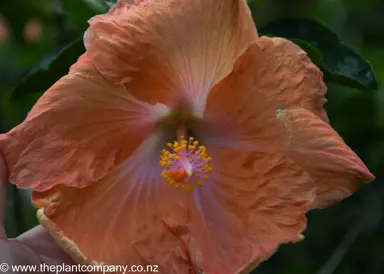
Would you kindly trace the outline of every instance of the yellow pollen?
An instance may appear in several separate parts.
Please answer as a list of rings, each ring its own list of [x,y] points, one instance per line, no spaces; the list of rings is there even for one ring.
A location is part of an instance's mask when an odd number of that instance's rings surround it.
[[[165,179],[171,185],[177,189],[181,189],[187,191],[193,191],[196,186],[202,187],[205,184],[201,181],[204,180],[206,184],[212,171],[212,166],[210,165],[212,158],[207,155],[206,147],[202,145],[199,145],[199,141],[192,137],[185,139],[184,136],[180,136],[178,140],[166,144],[166,149],[162,149],[161,152],[159,164],[164,168],[161,173],[161,177]]]
[[[188,149],[192,151],[196,149],[196,147],[194,146],[190,146],[192,145],[188,146]]]

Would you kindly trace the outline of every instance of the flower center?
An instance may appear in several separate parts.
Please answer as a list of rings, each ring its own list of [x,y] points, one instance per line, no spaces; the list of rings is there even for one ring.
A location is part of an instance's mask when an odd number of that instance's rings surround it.
[[[177,189],[182,189],[188,191],[194,190],[195,186],[204,186],[204,181],[208,180],[208,174],[212,172],[212,167],[210,166],[211,158],[207,155],[205,146],[199,145],[198,141],[191,137],[187,141],[184,136],[180,136],[180,140],[167,144],[167,148],[162,150],[160,158],[160,165],[165,168],[162,172],[161,176]]]

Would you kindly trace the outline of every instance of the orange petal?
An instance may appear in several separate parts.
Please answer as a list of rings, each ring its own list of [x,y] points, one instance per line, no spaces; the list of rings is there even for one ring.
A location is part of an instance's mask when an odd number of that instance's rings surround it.
[[[57,185],[62,185],[83,187],[105,176],[114,166],[118,165],[130,155],[141,141],[152,128],[158,115],[157,108],[134,99],[123,87],[106,82],[93,68],[89,61],[87,55],[83,55],[71,69],[70,73],[62,78],[44,94],[33,108],[24,122],[6,134],[0,136],[0,149],[6,160],[10,173],[10,181],[21,188],[33,188],[37,190],[45,190]]]
[[[233,72],[217,85],[214,88],[209,95],[204,116],[205,125],[203,129],[205,133],[204,140],[209,135],[214,135],[210,143],[215,144],[225,138],[228,139],[230,146],[237,142],[249,143],[256,144],[259,149],[267,150],[276,149],[280,143],[280,136],[284,133],[283,129],[279,124],[276,116],[276,112],[281,106],[277,96],[273,97],[273,90],[260,90],[259,87],[264,81],[274,82],[270,79],[277,77],[275,71],[270,74],[263,73],[265,57],[261,48],[257,43],[253,43],[237,61],[234,66]]]
[[[100,181],[82,189],[77,188],[63,187],[50,191],[33,194],[34,201],[43,207],[39,212],[39,219],[60,245],[80,263],[95,264],[99,263],[124,265],[141,264],[159,264],[159,273],[197,273],[198,267],[208,274],[231,274],[252,264],[254,266],[271,255],[281,243],[302,240],[301,234],[306,224],[305,214],[314,198],[314,188],[310,177],[290,160],[282,155],[215,148],[208,148],[213,157],[215,172],[211,181],[193,192],[187,192],[174,189],[165,181],[159,181],[161,169],[145,161],[134,167],[127,165],[122,166]]]
[[[202,232],[196,233],[195,243],[202,253],[200,265],[205,273],[237,273],[241,270],[246,274],[245,270],[251,271],[250,266],[254,267],[271,256],[281,243],[296,242],[303,239],[302,232],[306,226],[306,214],[315,197],[315,188],[313,182],[309,176],[291,160],[281,154],[275,153],[230,149],[215,147],[208,147],[207,150],[212,157],[213,174],[211,180],[194,193],[196,203],[199,210],[197,215],[191,214],[195,231],[205,228],[205,237],[202,237]]]
[[[148,157],[142,162],[134,155],[134,160],[117,168],[101,180],[85,188],[74,188],[63,186],[54,190],[43,192],[33,192],[34,203],[43,207],[39,211],[38,216],[41,223],[64,249],[78,262],[84,264],[96,264],[101,263],[119,265],[159,265],[158,273],[192,273],[195,266],[188,253],[190,232],[188,226],[188,206],[191,202],[191,192],[178,191],[160,177],[161,168],[158,164],[157,157]],[[151,166],[153,160],[157,164]]]
[[[347,146],[339,135],[326,123],[307,110],[303,109],[288,109],[283,111],[279,114],[279,118],[286,128],[284,148],[287,154],[298,163],[301,167],[305,169],[316,183],[317,189],[317,198],[314,207],[325,207],[331,204],[339,201],[349,196],[358,189],[358,185],[362,182],[370,182],[375,178],[355,153]]]
[[[294,107],[299,107],[307,109],[311,111],[325,121],[329,121],[323,106],[326,101],[325,95],[326,91],[326,87],[323,81],[322,72],[313,64],[304,51],[290,41],[280,38],[260,37],[237,61],[231,76],[214,88],[208,100],[207,115],[216,116],[223,112],[220,108],[224,109],[223,104],[229,105],[234,104],[241,105],[248,110],[256,110],[255,116],[262,116],[258,120],[272,118],[271,114],[280,109],[284,109]],[[243,109],[238,106],[233,109],[225,108],[226,116],[237,117]],[[231,88],[225,87],[231,81]],[[224,117],[216,117],[220,120]]]
[[[276,109],[282,109],[294,107],[301,107],[309,110],[325,121],[329,121],[323,106],[326,101],[325,95],[327,88],[323,81],[323,74],[311,61],[303,50],[293,43],[287,40],[279,38],[274,38],[262,37],[256,42],[262,52],[258,53],[257,61],[263,63],[259,65],[257,88],[257,94],[265,94],[268,98],[269,104],[274,104]]]
[[[105,15],[98,15],[90,20],[90,28],[85,36],[85,43],[92,58],[93,63],[103,76],[117,83],[124,84],[130,92],[143,101],[152,102],[161,102],[168,105],[187,100],[192,104],[196,113],[201,114],[208,93],[213,85],[229,74],[235,61],[256,37],[257,33],[248,8],[244,0],[207,0],[203,1],[187,0],[183,1],[175,0],[167,1],[159,0],[139,2],[137,6],[121,0],[112,11]]]
[[[325,206],[342,199],[354,192],[361,181],[368,182],[375,178],[361,161],[348,147],[327,122],[327,116],[323,108],[325,87],[321,73],[310,61],[303,51],[289,41],[279,38],[270,38],[262,37],[253,45],[246,52],[236,63],[233,73],[215,87],[208,99],[207,110],[205,114],[208,128],[224,130],[233,134],[232,140],[237,140],[260,150],[279,151],[293,158],[299,165],[305,169],[316,183],[318,196],[314,206]]]

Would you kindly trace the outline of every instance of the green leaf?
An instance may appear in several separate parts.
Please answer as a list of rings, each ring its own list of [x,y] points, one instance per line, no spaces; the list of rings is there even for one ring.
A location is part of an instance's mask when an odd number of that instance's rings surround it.
[[[88,20],[98,14],[104,13],[108,10],[102,5],[96,1],[86,0],[62,0],[61,3],[64,10],[66,19],[69,26],[72,30],[75,30],[79,33],[83,33],[89,26],[87,22]]]
[[[375,74],[370,63],[339,39],[339,37],[327,27],[316,21],[308,19],[285,19],[270,23],[258,30],[261,35],[281,37],[291,40],[307,52],[312,61],[324,72],[324,77],[325,81],[331,82],[358,89],[370,91],[377,90],[378,86]]]
[[[105,0],[83,0],[86,4],[94,9],[99,11],[100,13],[104,13],[108,11],[108,9],[112,6],[110,5],[112,4]]]
[[[102,5],[108,9],[108,10],[114,6],[116,4],[117,0],[86,0],[89,1],[97,1],[101,3],[102,3]]]
[[[68,29],[69,28],[72,32],[79,34],[82,33],[89,27],[88,20],[93,17],[97,15],[106,13],[116,4],[116,0],[61,0],[62,9],[63,9]]]
[[[50,88],[55,82],[68,73],[69,69],[85,51],[82,39],[78,39],[69,45],[64,48],[53,60],[51,60],[46,68],[40,68],[32,72],[17,86],[13,89],[11,96],[11,100],[12,100],[25,94],[43,92]]]

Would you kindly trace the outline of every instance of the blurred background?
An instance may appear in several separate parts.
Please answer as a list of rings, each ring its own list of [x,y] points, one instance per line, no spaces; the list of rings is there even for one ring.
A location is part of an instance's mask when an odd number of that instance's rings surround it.
[[[260,27],[273,20],[294,17],[304,17],[318,20],[329,27],[354,49],[372,63],[377,75],[380,89],[376,92],[366,92],[334,85],[329,85],[327,109],[332,125],[378,178],[371,185],[362,185],[357,193],[341,203],[324,210],[317,210],[309,213],[308,228],[305,232],[306,240],[297,244],[283,245],[277,253],[253,272],[257,274],[334,274],[384,274],[384,86],[384,1],[380,0],[258,0],[249,1],[257,26]],[[104,8],[95,0],[15,0],[11,1],[0,1],[0,132],[5,132],[22,121],[31,107],[42,93],[36,92],[28,93],[13,100],[9,100],[12,88],[23,80],[28,73],[40,67],[44,67],[63,47],[81,36],[87,27],[87,20]],[[9,237],[13,237],[27,230],[37,224],[34,209],[30,204],[29,192],[19,191],[11,185],[8,195],[5,225]]]

